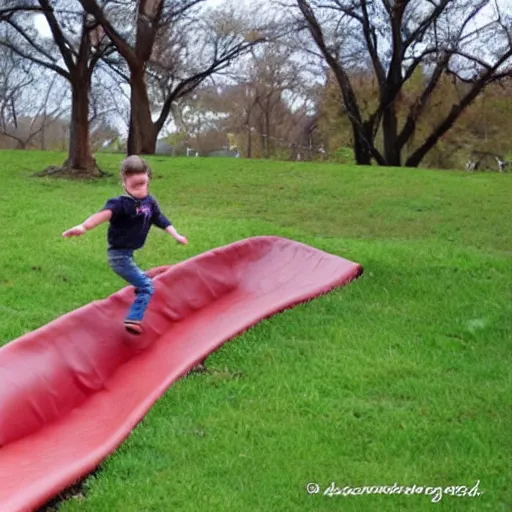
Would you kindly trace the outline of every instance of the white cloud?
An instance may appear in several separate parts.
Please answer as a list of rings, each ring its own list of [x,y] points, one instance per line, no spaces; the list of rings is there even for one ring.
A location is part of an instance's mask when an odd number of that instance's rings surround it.
[[[35,26],[43,37],[51,37],[52,35],[50,27],[44,15],[40,14],[36,14],[34,18],[34,24]]]

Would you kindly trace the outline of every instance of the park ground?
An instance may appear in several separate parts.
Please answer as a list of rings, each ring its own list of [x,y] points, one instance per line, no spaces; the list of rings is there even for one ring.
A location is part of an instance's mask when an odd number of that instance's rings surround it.
[[[165,212],[190,242],[180,247],[168,234],[155,229],[137,259],[143,269],[170,264],[252,235],[281,235],[360,263],[366,272],[357,281],[258,324],[207,358],[207,372],[190,374],[173,385],[131,434],[127,441],[72,493],[46,510],[107,512],[180,511],[405,511],[509,511],[512,506],[512,442],[512,224],[511,219],[512,175],[255,160],[148,157],[154,176],[150,189]],[[117,171],[122,155],[99,155],[98,162],[112,176],[90,182],[34,177],[35,172],[64,160],[63,153],[1,151],[0,346],[76,308],[116,292],[124,284],[107,268],[105,250],[105,224],[80,238],[63,239],[60,234],[102,207],[108,198],[121,193]],[[332,482],[335,487],[416,486],[417,494],[325,495]],[[308,495],[307,483],[320,492]]]

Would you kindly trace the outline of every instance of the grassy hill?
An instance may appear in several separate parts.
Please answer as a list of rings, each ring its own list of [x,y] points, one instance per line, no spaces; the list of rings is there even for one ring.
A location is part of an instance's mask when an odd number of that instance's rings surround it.
[[[150,189],[180,232],[189,237],[189,246],[178,246],[171,237],[155,228],[136,260],[144,268],[170,264],[248,236],[273,234],[289,237],[362,264],[366,274],[350,285],[260,323],[207,358],[208,373],[192,374],[173,385],[118,451],[69,499],[59,504],[59,511],[306,511],[310,510],[379,511],[506,511],[512,507],[511,469],[512,393],[512,223],[510,219],[511,175],[418,170],[219,159],[150,157],[155,176]],[[114,176],[90,183],[33,177],[34,172],[64,160],[62,153],[0,152],[2,199],[0,206],[0,346],[90,301],[106,297],[125,285],[106,265],[105,224],[77,239],[62,239],[60,233],[102,207],[108,198],[121,193],[117,172],[121,155],[99,155],[99,164]],[[338,489],[389,486],[392,494],[369,494],[323,495],[333,482]],[[462,496],[464,489],[445,489],[449,486],[474,488],[478,496]],[[306,490],[307,483],[319,484],[320,493],[309,495]],[[415,486],[416,494],[397,493],[397,488]]]

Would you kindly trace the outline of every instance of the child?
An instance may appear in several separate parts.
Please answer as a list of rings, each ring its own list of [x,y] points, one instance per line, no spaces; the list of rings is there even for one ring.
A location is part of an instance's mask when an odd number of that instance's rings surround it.
[[[101,210],[91,216],[81,224],[69,229],[62,234],[62,237],[79,236],[92,229],[103,222],[110,221],[108,232],[108,262],[113,271],[135,287],[136,297],[125,319],[124,324],[128,332],[135,334],[142,334],[142,321],[154,291],[152,281],[135,263],[133,257],[133,252],[143,247],[152,224],[164,229],[180,243],[187,244],[187,239],[178,233],[168,218],[163,215],[156,200],[149,194],[148,190],[150,171],[144,160],[138,156],[132,154],[122,162],[120,173],[121,179],[125,194],[115,198],[109,199]]]

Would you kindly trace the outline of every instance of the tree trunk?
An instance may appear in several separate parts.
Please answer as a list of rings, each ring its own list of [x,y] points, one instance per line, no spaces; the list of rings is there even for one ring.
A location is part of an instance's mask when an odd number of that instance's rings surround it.
[[[156,145],[158,133],[152,120],[150,104],[143,70],[138,70],[131,69],[131,110],[128,143],[128,155],[139,154],[154,154],[156,150]]]
[[[265,157],[266,137],[264,130],[264,120],[262,119],[262,115],[260,112],[259,118],[257,124],[259,133],[260,145],[260,152],[259,150],[260,157]]]
[[[71,83],[72,91],[72,109],[68,160],[65,165],[71,170],[90,171],[95,167],[91,151],[89,129],[89,106],[88,102],[90,87],[90,81],[81,77],[81,79],[73,79]]]
[[[252,127],[248,126],[247,139],[247,158],[252,158],[252,139],[251,128]]]
[[[400,149],[397,143],[398,136],[397,132],[398,128],[394,102],[383,110],[382,119],[383,138],[384,146],[384,157],[386,165],[399,167],[401,164],[401,160]]]
[[[351,121],[354,141],[354,155],[357,165],[371,165],[371,151],[367,143],[363,132],[363,128],[359,126],[355,123]]]
[[[269,150],[270,140],[270,115],[268,111],[265,114],[265,129],[266,135],[265,139],[264,156],[265,159],[268,159],[270,154],[270,148]]]
[[[43,122],[41,133],[41,150],[45,151],[46,149],[46,139],[45,135],[46,127],[46,119],[44,119]]]

